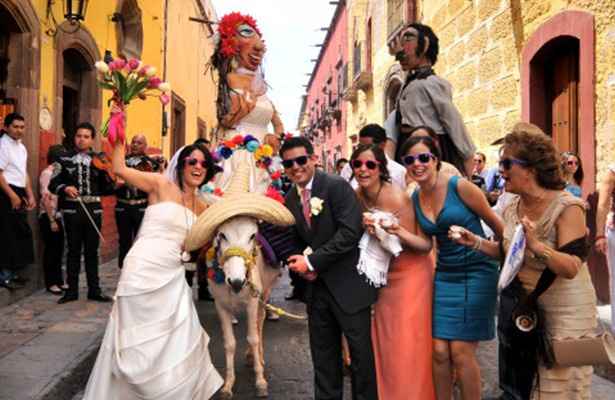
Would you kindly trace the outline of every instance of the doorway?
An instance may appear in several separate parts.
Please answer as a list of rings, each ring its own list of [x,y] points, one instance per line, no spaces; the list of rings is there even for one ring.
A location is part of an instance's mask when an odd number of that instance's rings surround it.
[[[551,136],[555,145],[560,152],[569,151],[579,153],[579,100],[578,96],[579,78],[579,40],[573,37],[564,36],[553,39],[549,42],[535,55],[530,64],[534,90],[532,95],[534,107],[531,111],[530,122],[534,123],[540,127],[547,135]]]
[[[62,116],[62,127],[66,135],[74,135],[76,126],[81,122],[80,106],[83,95],[83,88],[84,76],[91,68],[80,52],[72,48],[64,51],[63,56],[64,65],[63,72],[64,77],[62,88],[63,101]]]

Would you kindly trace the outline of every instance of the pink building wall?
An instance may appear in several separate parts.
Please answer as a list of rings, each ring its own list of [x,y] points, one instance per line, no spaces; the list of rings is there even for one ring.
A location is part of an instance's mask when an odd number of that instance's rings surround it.
[[[347,46],[347,16],[346,1],[340,1],[337,7],[327,34],[308,84],[307,95],[305,102],[305,114],[308,122],[303,134],[311,139],[321,164],[328,171],[332,171],[336,161],[340,158],[348,156],[347,151],[346,118],[347,102],[343,101],[342,97],[347,84],[348,53]]]

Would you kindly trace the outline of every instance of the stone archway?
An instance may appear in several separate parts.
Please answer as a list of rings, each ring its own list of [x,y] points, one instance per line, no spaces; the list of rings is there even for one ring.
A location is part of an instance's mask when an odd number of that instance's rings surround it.
[[[89,31],[82,25],[78,31],[71,33],[64,32],[70,30],[69,26],[57,30],[55,47],[56,69],[55,101],[54,114],[54,127],[56,132],[68,134],[73,132],[63,132],[66,124],[66,108],[64,102],[64,94],[70,92],[72,97],[71,101],[76,102],[77,109],[74,118],[79,122],[89,121],[96,127],[101,126],[101,117],[102,107],[101,92],[96,83],[96,71],[93,64],[102,57],[95,40]],[[63,25],[70,24],[64,21]]]
[[[4,90],[6,97],[15,100],[15,110],[24,116],[28,128],[24,137],[24,142],[30,153],[28,160],[28,169],[34,174],[38,169],[39,127],[38,119],[39,107],[40,67],[40,23],[35,10],[30,0],[0,0],[0,30],[4,31],[5,35],[7,61],[5,72]],[[37,179],[33,179],[33,183],[37,182]]]
[[[541,54],[555,43],[560,41],[573,39],[577,42],[578,50],[578,78],[576,95],[578,111],[578,132],[583,133],[578,135],[578,152],[583,161],[585,176],[583,187],[584,193],[592,193],[595,189],[596,160],[595,151],[595,115],[594,92],[595,40],[594,33],[594,15],[581,11],[565,11],[556,15],[539,27],[528,40],[522,52],[521,80],[522,84],[522,120],[545,125],[543,114],[545,110],[544,99],[544,79],[536,65],[540,58]]]

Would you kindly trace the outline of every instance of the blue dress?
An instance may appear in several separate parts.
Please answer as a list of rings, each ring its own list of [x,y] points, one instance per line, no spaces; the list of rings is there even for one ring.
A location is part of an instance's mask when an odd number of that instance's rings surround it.
[[[444,204],[434,223],[425,216],[421,209],[418,196],[420,188],[413,193],[413,201],[419,225],[426,234],[436,237],[438,249],[433,295],[432,318],[432,334],[434,338],[449,340],[471,341],[490,340],[495,336],[495,309],[497,293],[498,267],[492,259],[481,253],[455,243],[447,237],[450,226],[455,225],[461,226],[484,238],[485,236],[478,216],[464,204],[457,191],[459,177],[453,175],[447,185],[447,192]]]

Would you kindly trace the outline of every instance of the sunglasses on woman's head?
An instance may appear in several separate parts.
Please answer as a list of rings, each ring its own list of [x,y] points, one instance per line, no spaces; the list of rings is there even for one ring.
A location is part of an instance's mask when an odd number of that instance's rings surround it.
[[[372,170],[376,169],[377,168],[379,163],[376,161],[370,160],[364,161],[356,159],[351,161],[351,165],[353,169],[358,169],[365,165],[367,169]]]
[[[202,168],[207,169],[207,164],[206,160],[199,160],[195,158],[191,157],[190,158],[186,158],[186,164],[190,166],[196,166],[200,161]]]
[[[509,170],[512,168],[513,164],[516,164],[522,166],[527,166],[528,164],[526,161],[513,158],[503,158],[498,163],[501,168],[505,170]]]
[[[426,152],[428,153],[423,153],[416,155],[418,156],[407,155],[402,158],[402,161],[404,165],[409,166],[414,164],[417,159],[421,164],[427,164],[431,159],[435,159],[435,157],[432,153]]]
[[[284,168],[292,168],[293,164],[295,163],[299,166],[303,166],[307,164],[308,160],[308,156],[303,155],[292,159],[287,159],[282,161],[282,164]]]

